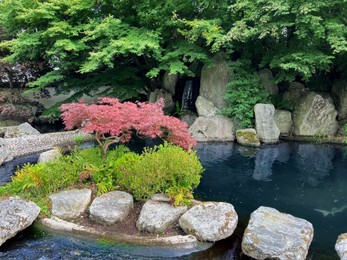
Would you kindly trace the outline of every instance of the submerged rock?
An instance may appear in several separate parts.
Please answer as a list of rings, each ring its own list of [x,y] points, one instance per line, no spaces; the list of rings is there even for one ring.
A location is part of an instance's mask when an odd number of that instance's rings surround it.
[[[40,208],[33,202],[29,201],[25,201],[19,198],[11,197],[5,200],[0,201],[0,246],[7,240],[15,236],[18,232],[23,230],[32,224],[38,216],[40,212]]]
[[[91,193],[92,193],[90,189],[85,188],[80,190],[77,189],[64,191],[50,195],[49,197],[52,203],[52,215],[56,216],[63,219],[69,219],[76,218],[86,210],[91,200]]]
[[[278,146],[266,146],[268,147],[263,147],[257,151],[255,161],[255,166],[252,177],[256,180],[269,181],[272,174],[272,166],[276,159],[279,155],[279,151]]]
[[[188,234],[194,235],[198,240],[203,241],[217,241],[228,237],[232,235],[237,225],[238,221],[238,216],[232,205],[228,203],[222,202],[206,202],[199,205],[194,206],[181,216],[179,223],[182,229]]]
[[[279,140],[280,131],[277,126],[274,120],[275,109],[273,105],[271,104],[262,104],[260,103],[255,105],[254,109],[255,119],[256,130],[258,135],[261,142],[266,143],[277,143]]]
[[[346,233],[339,235],[339,236],[337,240],[335,245],[335,249],[337,253],[341,260],[347,260],[347,233]]]
[[[236,131],[236,138],[238,143],[245,146],[256,147],[260,147],[260,142],[257,134],[255,130],[250,128],[248,129],[241,129]]]
[[[234,136],[234,126],[232,122],[229,118],[222,116],[218,115],[213,117],[198,117],[190,127],[189,130],[193,137],[195,139],[199,142],[220,141],[234,141],[235,137]]]
[[[38,163],[44,163],[48,162],[53,161],[59,156],[61,155],[61,154],[58,149],[54,149],[47,151],[40,154],[38,159]]]
[[[177,222],[181,215],[187,211],[187,206],[181,206],[175,207],[172,205],[170,203],[156,200],[148,200],[143,206],[138,220],[136,224],[137,228],[142,231],[146,231],[152,233],[161,233],[165,231],[169,226]]]
[[[130,211],[133,206],[133,197],[128,193],[120,191],[113,191],[108,193],[107,193],[95,198],[91,205],[89,210],[90,212],[90,218],[95,221],[102,224],[110,225],[123,220],[127,217]]]
[[[337,113],[332,98],[327,94],[320,94],[313,92],[309,92],[302,97],[299,103],[295,108],[295,111],[293,116],[294,130],[295,135],[309,136],[322,135],[333,135],[337,133],[338,127],[338,123],[336,119]]]
[[[313,238],[313,227],[311,223],[303,219],[292,216],[292,215],[281,213],[275,209],[267,207],[260,207],[252,213],[249,223],[244,233],[242,244],[242,250],[244,254],[256,259],[266,259],[270,258],[283,259],[305,259],[307,255],[310,244]]]

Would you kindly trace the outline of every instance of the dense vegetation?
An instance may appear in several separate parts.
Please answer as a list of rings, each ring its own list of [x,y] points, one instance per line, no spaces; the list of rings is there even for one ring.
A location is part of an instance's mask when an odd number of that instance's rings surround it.
[[[4,29],[1,44],[3,61],[10,63],[36,62],[45,65],[45,70],[38,70],[43,74],[29,84],[33,87],[41,88],[54,84],[63,89],[73,89],[86,93],[99,86],[107,85],[112,86],[107,94],[123,98],[137,97],[142,90],[149,91],[158,86],[163,71],[185,75],[199,74],[197,63],[206,63],[213,54],[220,50],[226,51],[231,62],[240,60],[250,64],[251,72],[264,67],[272,68],[279,83],[295,80],[329,80],[330,76],[339,77],[342,71],[346,70],[347,32],[346,20],[347,16],[346,0],[320,0],[310,1],[280,0],[244,0],[164,1],[148,0],[133,1],[107,0],[102,1],[88,0],[54,0],[44,1],[22,0],[2,0],[0,4],[0,26]]]
[[[0,187],[0,196],[5,194],[12,195],[16,195],[36,202],[42,209],[45,214],[49,214],[49,201],[48,196],[63,189],[88,187],[94,189],[100,194],[117,189],[121,189],[132,193],[137,200],[143,200],[148,198],[158,192],[167,193],[170,197],[175,205],[189,204],[193,197],[191,192],[199,184],[201,174],[203,170],[198,158],[195,153],[188,153],[181,148],[165,142],[164,144],[153,148],[148,148],[140,155],[132,152],[124,146],[118,146],[107,153],[107,157],[103,160],[100,148],[90,148],[86,150],[75,150],[69,155],[61,156],[52,162],[40,163],[33,165],[27,164],[22,169],[18,170],[11,183]]]

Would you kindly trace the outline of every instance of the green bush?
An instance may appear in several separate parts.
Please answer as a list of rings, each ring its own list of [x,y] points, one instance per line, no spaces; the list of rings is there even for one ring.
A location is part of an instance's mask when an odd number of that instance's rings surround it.
[[[235,62],[231,62],[230,65],[234,73],[234,77],[232,81],[227,85],[227,90],[224,96],[227,106],[226,108],[221,111],[222,114],[232,118],[240,123],[240,128],[246,128],[253,127],[253,123],[254,115],[253,111],[255,104],[263,102],[267,102],[268,95],[265,91],[260,78],[257,72],[253,71],[248,60],[240,60]]]
[[[152,148],[147,148],[141,155],[133,154],[127,154],[116,161],[115,167],[116,181],[122,188],[132,193],[137,200],[143,200],[148,198],[158,192],[167,193],[172,199],[175,205],[188,204],[192,197],[191,192],[199,184],[201,175],[203,169],[195,152],[188,153],[179,147],[168,143]]]

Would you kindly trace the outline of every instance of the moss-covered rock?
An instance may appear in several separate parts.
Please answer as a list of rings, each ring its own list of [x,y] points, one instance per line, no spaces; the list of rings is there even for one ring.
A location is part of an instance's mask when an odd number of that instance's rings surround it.
[[[236,131],[236,138],[238,143],[245,146],[256,147],[260,147],[260,141],[256,132],[255,129],[247,128],[249,129],[241,129]]]

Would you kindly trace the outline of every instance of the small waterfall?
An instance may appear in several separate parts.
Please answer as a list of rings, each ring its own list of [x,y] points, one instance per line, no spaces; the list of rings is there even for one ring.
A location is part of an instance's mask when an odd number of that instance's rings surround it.
[[[185,84],[182,97],[182,104],[181,109],[184,110],[194,110],[194,106],[195,106],[193,102],[193,81],[191,80],[187,80]]]

